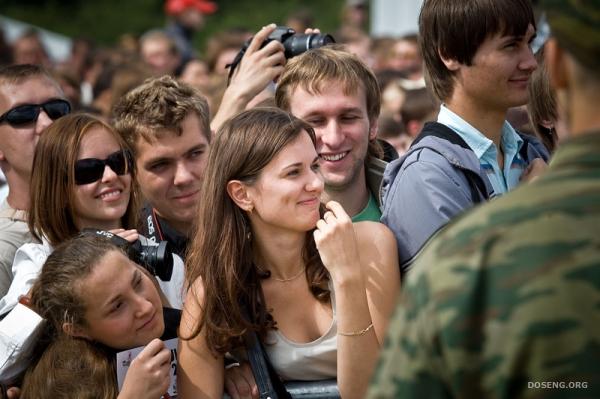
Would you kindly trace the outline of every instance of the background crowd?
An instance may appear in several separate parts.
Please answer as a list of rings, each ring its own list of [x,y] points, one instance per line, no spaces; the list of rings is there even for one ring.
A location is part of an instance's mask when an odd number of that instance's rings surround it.
[[[125,37],[113,47],[97,47],[91,40],[75,38],[69,60],[52,63],[38,33],[30,29],[9,45],[0,39],[0,322],[2,395],[12,398],[59,397],[158,398],[166,392],[172,378],[172,357],[162,341],[179,336],[177,379],[180,397],[258,397],[263,394],[287,397],[282,381],[334,380],[342,397],[582,397],[595,397],[600,391],[600,344],[598,223],[600,192],[598,97],[600,58],[599,2],[543,1],[424,0],[417,32],[399,37],[371,37],[367,32],[369,2],[348,0],[341,11],[342,25],[332,33],[313,29],[313,15],[306,8],[256,30],[230,29],[210,36],[202,53],[192,43],[218,4],[205,0],[166,0],[166,25]],[[132,363],[120,393],[112,367],[116,351],[146,346]],[[267,361],[263,373],[257,373],[256,354]],[[309,52],[292,46],[292,40],[311,44]],[[273,391],[261,392],[267,374]],[[337,43],[322,46],[326,33]]]

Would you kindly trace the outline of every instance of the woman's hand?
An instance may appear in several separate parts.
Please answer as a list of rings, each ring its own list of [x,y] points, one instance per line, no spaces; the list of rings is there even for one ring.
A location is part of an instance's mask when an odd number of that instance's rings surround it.
[[[249,363],[245,362],[240,365],[230,367],[225,370],[225,387],[226,391],[232,399],[259,399],[259,392]]]
[[[360,273],[360,260],[357,248],[356,238],[354,228],[351,219],[338,202],[330,201],[325,206],[329,209],[317,223],[317,227],[313,234],[315,239],[316,245],[323,263],[334,280],[342,272],[346,276],[352,273]]]
[[[159,398],[167,391],[170,384],[171,362],[171,354],[160,339],[154,339],[142,350],[136,358],[132,360],[131,364],[125,378],[124,384],[118,399],[133,398]]]
[[[131,243],[136,242],[139,238],[139,234],[136,229],[131,229],[127,230],[120,228],[122,229],[114,229],[109,231],[109,232],[119,236],[124,239]]]

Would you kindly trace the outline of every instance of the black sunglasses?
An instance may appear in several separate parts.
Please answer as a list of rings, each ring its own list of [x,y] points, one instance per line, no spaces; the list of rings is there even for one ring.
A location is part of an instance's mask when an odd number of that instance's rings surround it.
[[[123,175],[131,172],[133,168],[133,161],[130,152],[126,150],[120,150],[111,154],[105,159],[89,158],[78,160],[75,164],[75,183],[78,185],[82,185],[91,183],[101,179],[104,173],[105,167],[107,165],[118,175]]]
[[[71,112],[71,107],[68,101],[60,99],[54,99],[41,104],[24,104],[13,108],[0,116],[0,123],[6,122],[13,126],[22,126],[37,121],[41,109],[43,109],[50,119],[55,120]]]

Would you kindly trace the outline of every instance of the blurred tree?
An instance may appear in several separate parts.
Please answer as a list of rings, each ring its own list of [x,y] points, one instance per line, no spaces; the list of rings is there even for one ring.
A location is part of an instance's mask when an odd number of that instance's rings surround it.
[[[92,39],[103,45],[115,45],[121,35],[129,33],[137,36],[149,29],[164,26],[166,19],[163,10],[164,0],[0,0],[0,14],[72,37],[84,37]],[[216,0],[219,6],[218,12],[207,18],[206,26],[195,38],[197,46],[202,49],[206,40],[213,32],[234,27],[248,28],[253,31],[271,22],[282,24],[290,13],[300,8],[310,9],[314,14],[315,24],[324,32],[332,32],[337,29],[340,21],[340,10],[345,0],[228,0]]]

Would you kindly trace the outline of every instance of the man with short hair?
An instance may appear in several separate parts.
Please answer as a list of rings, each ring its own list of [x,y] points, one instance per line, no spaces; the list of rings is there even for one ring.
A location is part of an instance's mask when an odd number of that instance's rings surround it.
[[[29,208],[29,184],[35,148],[39,138],[45,128],[58,118],[70,112],[70,107],[58,83],[40,66],[24,64],[8,66],[0,69],[0,167],[4,173],[9,190],[8,197],[0,204],[0,298],[6,294],[13,278],[12,265],[15,252],[22,245],[33,240],[27,225],[26,213]]]
[[[163,30],[154,29],[147,32],[142,35],[139,41],[140,45],[140,55],[142,59],[150,68],[154,76],[158,77],[165,75],[175,76],[181,64],[181,56],[175,40]]]
[[[381,98],[378,84],[372,71],[354,55],[347,52],[336,46],[328,46],[311,50],[288,61],[278,83],[276,94],[276,102],[279,107],[306,121],[314,128],[317,138],[317,151],[320,157],[321,170],[325,184],[322,202],[334,200],[340,203],[355,222],[363,220],[379,221],[379,191],[383,169],[386,163],[380,159],[382,153],[380,145],[376,140]]]
[[[558,148],[546,173],[533,182],[479,208],[452,223],[428,245],[404,283],[403,298],[390,324],[385,346],[368,398],[595,398],[600,397],[600,327],[600,186],[600,34],[600,1],[541,0],[554,36],[545,46],[546,65],[554,86],[560,93],[571,137]]]
[[[508,0],[499,2],[491,0],[424,0],[419,19],[420,42],[430,88],[442,103],[436,122],[427,124],[404,156],[388,166],[385,173],[383,194],[384,198],[382,222],[389,226],[396,236],[402,272],[407,271],[415,257],[433,234],[460,213],[476,204],[509,191],[525,180],[540,172],[548,157],[547,151],[537,139],[517,133],[505,119],[509,108],[525,104],[528,100],[528,79],[537,66],[530,44],[535,35],[535,22],[530,0]]]
[[[137,182],[147,203],[143,213],[141,233],[154,241],[169,241],[180,256],[184,259],[200,194],[200,187],[202,182],[210,140],[209,113],[207,101],[194,89],[167,76],[151,79],[127,94],[118,102],[114,109],[115,127],[132,148],[137,170]]]

